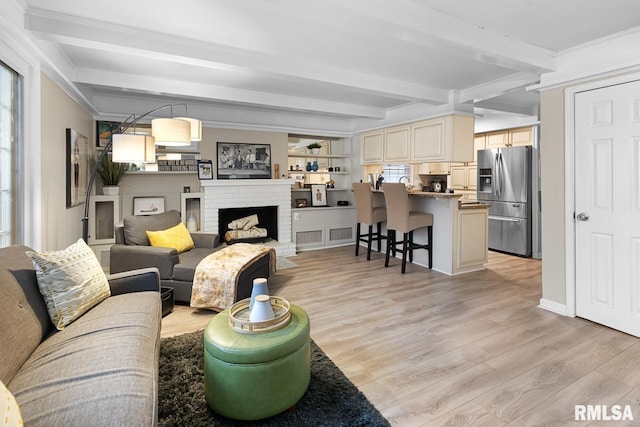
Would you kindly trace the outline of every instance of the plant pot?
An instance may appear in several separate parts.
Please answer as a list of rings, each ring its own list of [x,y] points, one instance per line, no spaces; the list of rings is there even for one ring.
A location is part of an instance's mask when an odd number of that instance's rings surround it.
[[[311,154],[316,155],[318,155],[320,152],[320,148],[311,148],[310,150]]]
[[[106,195],[111,195],[111,196],[120,194],[119,193],[119,186],[103,186],[103,194]]]

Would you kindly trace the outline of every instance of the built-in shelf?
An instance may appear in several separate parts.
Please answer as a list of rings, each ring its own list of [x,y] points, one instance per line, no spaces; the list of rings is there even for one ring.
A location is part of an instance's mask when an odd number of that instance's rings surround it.
[[[127,171],[126,174],[131,175],[149,175],[168,174],[172,175],[185,174],[190,174],[194,175],[197,174],[197,171]]]
[[[296,158],[302,158],[321,159],[319,158],[326,159],[346,159],[350,157],[351,156],[345,155],[333,155],[311,154],[300,154],[293,152],[289,152],[287,157]]]
[[[294,192],[309,192],[312,190],[309,188],[292,188],[291,191]],[[344,188],[327,188],[327,191],[331,192],[332,191],[349,191],[352,189]]]
[[[321,170],[317,171],[295,170],[289,170],[288,173],[291,174],[312,174],[319,175],[323,174],[342,175],[350,175],[350,172],[340,171],[341,172],[320,171]]]

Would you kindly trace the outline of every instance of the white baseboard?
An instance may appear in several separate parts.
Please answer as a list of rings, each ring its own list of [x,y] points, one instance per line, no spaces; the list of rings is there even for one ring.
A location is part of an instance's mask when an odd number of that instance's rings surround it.
[[[542,298],[538,307],[564,316],[569,316],[566,305],[562,304]]]

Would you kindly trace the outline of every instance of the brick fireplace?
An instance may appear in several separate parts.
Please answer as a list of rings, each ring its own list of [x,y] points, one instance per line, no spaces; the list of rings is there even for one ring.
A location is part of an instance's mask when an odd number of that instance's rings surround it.
[[[278,240],[266,243],[275,248],[278,256],[291,256],[296,254],[295,246],[291,238],[291,186],[294,180],[286,179],[243,179],[239,180],[217,180],[201,181],[204,194],[203,219],[203,231],[219,233],[219,209],[242,208],[265,206],[277,206],[277,220]]]

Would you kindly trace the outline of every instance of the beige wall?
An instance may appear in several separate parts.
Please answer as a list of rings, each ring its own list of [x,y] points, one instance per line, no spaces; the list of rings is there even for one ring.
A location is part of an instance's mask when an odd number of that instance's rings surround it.
[[[196,174],[162,174],[147,173],[143,174],[127,174],[120,185],[121,200],[121,216],[131,215],[133,211],[133,196],[165,196],[165,210],[175,209],[180,210],[181,195],[185,186],[189,186],[192,193],[200,190],[200,184]],[[214,178],[216,174],[215,168],[216,160],[216,142],[222,142],[271,143],[272,161],[272,166],[278,163],[282,172],[286,174],[287,156],[287,133],[207,128],[203,128],[203,139],[197,144],[202,159],[211,159],[214,164]]]
[[[42,250],[50,250],[63,249],[80,238],[82,234],[82,225],[81,221],[84,211],[83,204],[72,208],[66,208],[66,129],[71,128],[88,138],[90,145],[94,144],[94,122],[92,116],[70,97],[55,83],[43,73],[41,77],[41,163],[42,174],[41,191],[42,213]],[[39,165],[32,165],[35,169]]]
[[[564,92],[563,88],[541,92],[541,112],[540,141],[542,208],[541,224],[542,252],[542,298],[551,301],[561,304],[565,304],[565,277],[566,273],[565,252],[565,163]]]

